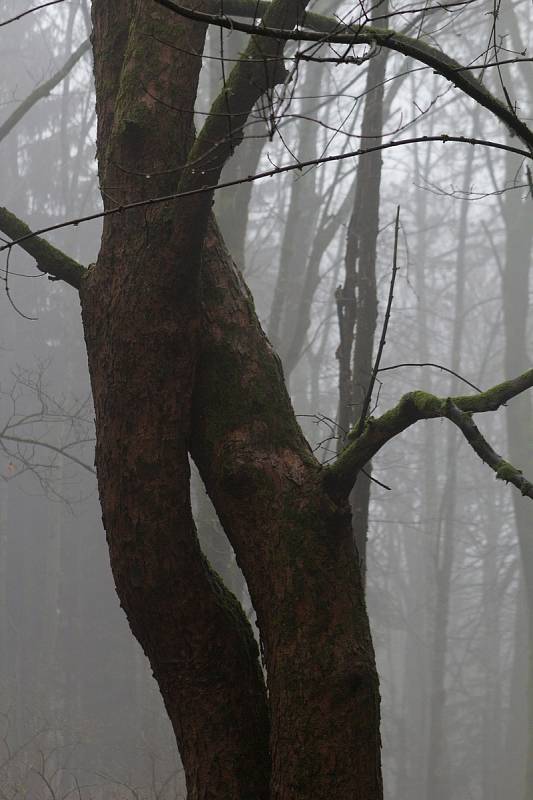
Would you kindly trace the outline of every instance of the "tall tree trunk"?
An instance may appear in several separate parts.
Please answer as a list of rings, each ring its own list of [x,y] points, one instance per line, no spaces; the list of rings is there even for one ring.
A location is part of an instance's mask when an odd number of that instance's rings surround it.
[[[504,216],[506,232],[505,267],[502,277],[505,340],[504,365],[506,375],[515,374],[514,370],[531,362],[527,345],[527,328],[529,305],[530,262],[532,239],[531,217],[532,205],[530,196],[523,198],[517,190],[506,192],[504,198]],[[531,534],[533,523],[531,508],[520,495],[512,496],[521,558],[522,572],[527,600],[529,641],[529,669],[527,696],[528,718],[528,744],[524,798],[530,798],[533,792],[533,611],[533,540]],[[533,468],[533,461],[528,436],[524,433],[533,430],[533,411],[530,397],[526,395],[517,399],[508,407],[506,415],[508,442],[510,457],[524,472]],[[517,160],[509,156],[506,160],[507,168],[507,185],[512,185],[517,173]]]
[[[225,589],[204,558],[199,547],[190,506],[188,448],[190,433],[190,407],[200,322],[198,282],[202,232],[195,227],[192,205],[167,206],[106,220],[98,262],[80,294],[97,424],[96,459],[103,516],[116,586],[131,627],[149,659],[177,737],[191,799],[209,797],[268,797],[268,730],[265,693],[252,632],[234,597]],[[184,53],[202,50],[205,30],[151,4],[132,8],[122,0],[93,3],[95,70],[99,114],[98,143],[101,184],[109,207],[108,188],[116,203],[171,190],[176,177],[167,175],[168,165],[185,159],[192,140],[192,115],[173,112],[171,107],[193,108],[200,60]],[[145,87],[150,85],[162,104],[149,101]],[[156,43],[152,36],[175,44],[181,51]],[[142,174],[143,168],[155,177],[149,180]]]
[[[359,162],[356,177],[354,203],[348,227],[345,261],[345,284],[337,293],[337,304],[340,332],[340,343],[337,353],[339,364],[339,405],[338,420],[342,447],[344,433],[348,431],[361,412],[372,369],[374,340],[378,311],[376,283],[376,266],[382,157],[379,151],[367,156]],[[383,51],[370,59],[365,92],[366,98],[361,130],[362,141],[378,145],[382,142],[384,82],[386,72],[387,54]],[[354,532],[363,578],[366,572],[366,550],[370,496],[371,468],[369,463],[364,473],[359,475],[350,499],[353,517]],[[383,0],[374,7],[373,16],[380,18],[388,13],[388,0]]]
[[[317,211],[317,201],[314,185],[314,172],[289,176],[290,186],[289,199],[280,251],[279,267],[271,305],[268,329],[269,338],[280,354],[284,364],[293,334],[295,318],[295,309],[298,305],[301,295],[309,246],[310,236]],[[301,162],[316,157],[316,129],[305,116],[299,121],[296,137],[298,144],[297,159]],[[302,88],[302,96],[314,98],[320,93],[321,73],[317,66],[309,63]],[[305,115],[307,111],[304,105],[301,114]]]
[[[321,471],[294,419],[278,360],[260,329],[250,300],[213,227],[209,233],[204,276],[205,325],[194,400],[192,454],[244,572],[257,615],[268,678],[271,727],[272,798],[380,798],[379,737],[373,726],[379,716],[377,683],[371,643],[351,534],[351,521],[346,498],[328,497],[322,485]],[[309,642],[317,642],[310,652]]]
[[[106,219],[98,262],[83,281],[80,294],[96,416],[99,490],[115,583],[132,629],[150,660],[178,741],[190,798],[301,800],[379,800],[381,796],[378,684],[367,616],[354,548],[347,496],[325,487],[323,473],[296,423],[277,359],[259,326],[249,295],[211,221],[201,263],[206,199],[200,198]],[[203,47],[204,29],[150,4],[131,7],[122,0],[95,0],[93,5],[96,85],[99,111],[98,141],[100,178],[107,204],[161,194],[173,189],[168,164],[184,161],[192,138],[192,114],[175,113],[172,108],[193,108],[200,61],[186,54]],[[257,614],[268,681],[268,704],[255,642],[241,607],[208,566],[198,544],[189,499],[189,448],[245,575]],[[192,160],[206,147],[213,158],[209,132],[197,139]],[[162,101],[155,104],[145,86]]]
[[[459,438],[455,430],[450,428],[447,433],[445,465],[445,477],[440,508],[435,555],[435,571],[436,585],[431,673],[431,691],[428,763],[426,794],[438,800],[448,800],[451,785],[450,766],[444,726],[446,699],[445,681],[447,661],[447,648],[452,574],[455,552],[455,535],[457,496],[458,492],[456,462],[458,456]],[[473,175],[474,153],[471,149],[467,154],[463,178],[463,199],[460,204],[455,273],[455,291],[454,320],[449,360],[451,369],[460,375],[465,313],[466,256],[469,204],[468,193]],[[477,106],[474,112],[472,136],[476,136],[479,114]],[[457,381],[453,381],[449,395],[456,394]]]

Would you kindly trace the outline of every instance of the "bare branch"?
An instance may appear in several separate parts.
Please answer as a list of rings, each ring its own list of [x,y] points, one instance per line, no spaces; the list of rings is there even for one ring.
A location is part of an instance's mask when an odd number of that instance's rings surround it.
[[[398,244],[400,217],[400,207],[398,205],[395,222],[393,264],[388,299],[377,355],[366,394],[364,400],[360,417],[354,434],[358,437],[362,432],[370,405],[373,391],[383,352],[386,341],[386,337],[391,314],[396,276],[399,269],[397,263]]]
[[[453,370],[435,362],[405,362],[379,368],[378,373],[406,367],[433,367],[452,375],[478,392],[483,391],[474,384]]]
[[[463,69],[462,65],[441,51],[419,39],[412,38],[389,29],[384,29],[365,25],[343,25],[338,21],[321,15],[308,13],[303,15],[298,30],[270,28],[264,25],[242,23],[219,14],[209,14],[181,6],[171,0],[154,0],[159,4],[187,18],[233,30],[237,30],[253,35],[287,41],[310,41],[325,44],[341,44],[349,46],[360,44],[375,45],[393,50],[427,65],[496,116],[533,151],[533,131],[517,117],[516,112],[498,99],[475,77]],[[244,8],[238,14],[256,19],[259,12],[256,4],[251,2],[247,14]],[[304,32],[303,27],[312,29]]]
[[[13,17],[6,20],[0,22],[0,27],[2,27],[19,20],[28,15],[35,12],[50,6],[58,4],[64,1],[62,0],[48,0],[48,2],[43,3],[38,6],[26,10]]]
[[[0,388],[0,407],[4,410],[11,409],[0,426],[0,450],[6,458],[6,468],[0,476],[6,481],[18,478],[25,473],[31,474],[49,497],[63,501],[69,506],[79,497],[70,498],[71,492],[67,491],[75,473],[68,472],[63,468],[69,462],[93,474],[95,470],[91,463],[94,444],[93,414],[90,398],[83,399],[55,397],[50,394],[45,382],[45,378],[48,362],[43,362],[34,370],[13,370],[14,381],[9,389]]]
[[[28,112],[38,101],[49,95],[52,90],[67,76],[75,65],[90,48],[90,42],[87,38],[72,54],[61,68],[50,78],[39,86],[23,101],[0,127],[0,141],[2,141],[15,126]]]
[[[423,419],[442,418],[450,418],[450,403],[462,413],[466,415],[495,411],[514,397],[533,387],[533,368],[516,378],[499,384],[484,392],[472,395],[443,398],[421,391],[414,391],[404,395],[396,406],[377,418],[368,418],[361,434],[357,437],[355,429],[351,431],[347,438],[347,444],[334,464],[325,469],[325,480],[332,490],[346,492],[353,486],[358,473],[386,443],[415,423]],[[502,463],[499,467],[501,474],[516,476],[520,473],[497,456]]]
[[[33,232],[5,208],[0,208],[0,229],[14,240],[1,246],[0,253],[11,249],[16,245],[20,245],[32,256],[32,251],[24,246],[28,240],[46,233],[112,215],[122,213],[128,210],[160,204],[175,200],[255,181],[294,171],[351,158],[355,158],[378,151],[383,151],[416,143],[440,142],[444,144],[450,142],[461,143],[486,147],[514,153],[528,159],[533,158],[532,153],[523,149],[497,142],[469,137],[442,135],[414,137],[408,139],[396,140],[375,146],[290,164],[214,185],[210,185],[117,206],[114,208],[69,220],[39,229]],[[56,272],[53,268],[54,258],[50,259],[51,268],[42,270],[55,278],[63,280],[78,289],[87,270],[42,240],[39,240],[55,252],[67,259],[74,265],[72,273],[68,273],[71,279],[66,278],[67,272],[59,272],[59,262],[55,264]],[[9,231],[14,229],[14,224],[13,220],[27,232],[16,238]],[[40,261],[41,267],[47,262]]]
[[[1,440],[34,447],[38,447],[50,450],[55,453],[61,455],[86,470],[93,474],[96,474],[96,469],[67,451],[68,445],[64,447],[58,447],[48,442],[35,439],[13,436],[5,434],[0,434],[0,438]],[[19,458],[19,454],[15,457]]]

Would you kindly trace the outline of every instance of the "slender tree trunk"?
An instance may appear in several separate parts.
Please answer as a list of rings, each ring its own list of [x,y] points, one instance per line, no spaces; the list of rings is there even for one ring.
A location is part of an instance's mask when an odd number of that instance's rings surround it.
[[[504,350],[504,369],[506,377],[520,365],[531,363],[527,334],[529,319],[530,266],[532,243],[532,233],[531,219],[533,208],[530,195],[522,196],[517,190],[505,192],[503,203],[503,214],[506,234],[504,271],[502,277],[503,312],[505,337]],[[523,497],[512,497],[521,561],[521,569],[526,601],[529,644],[528,648],[527,709],[527,746],[523,798],[527,800],[533,796],[533,542],[531,534],[533,527],[533,513]],[[510,457],[525,472],[533,468],[533,458],[526,433],[533,431],[533,408],[530,395],[519,398],[507,408],[506,423]],[[516,51],[525,48],[521,33],[517,7],[513,4],[506,4],[502,9],[501,21]],[[506,186],[512,186],[523,166],[508,153],[506,159]],[[518,62],[517,69],[528,95],[530,112],[533,105],[533,92],[530,74],[525,63]]]
[[[294,331],[295,309],[299,305],[307,260],[310,237],[317,211],[317,200],[314,187],[314,171],[289,177],[290,185],[289,199],[280,251],[279,265],[270,312],[268,331],[269,338],[279,352],[284,363]],[[307,119],[303,118],[299,121],[296,137],[298,142],[297,158],[300,162],[314,157],[316,153],[316,129]],[[321,73],[317,65],[309,64],[303,84],[302,95],[313,98],[319,94]],[[302,114],[307,113],[304,106]]]
[[[242,272],[246,272],[246,253],[245,249],[251,199],[254,187],[253,182],[245,182],[228,190],[219,191],[215,198],[215,213],[225,240],[235,262]],[[224,167],[221,178],[222,182],[244,178],[257,172],[258,165],[267,136],[264,121],[260,119],[253,122],[249,121],[246,128],[245,137],[238,150],[238,155],[230,159]],[[212,28],[211,36],[212,40],[211,47],[212,52],[218,58],[221,54],[220,42],[223,41],[223,54],[225,59],[237,59],[246,46],[246,36],[233,30],[230,37],[221,29]],[[223,68],[226,79],[231,60],[224,67],[222,62],[212,61],[210,74],[214,77],[216,72],[221,79]],[[218,81],[213,80],[212,101],[218,93]],[[261,118],[260,112],[256,109],[255,114]]]
[[[483,559],[482,594],[483,652],[485,695],[482,719],[482,766],[483,800],[499,800],[505,792],[505,786],[502,780],[503,752],[502,721],[504,717],[502,703],[501,629],[502,578],[498,561],[499,547],[499,533],[504,521],[494,493],[489,493],[487,500],[486,526],[487,532],[486,548]]]
[[[523,364],[530,364],[530,359],[527,344],[527,325],[529,314],[529,279],[532,237],[531,220],[532,206],[530,197],[522,198],[518,191],[508,191],[504,197],[504,215],[506,231],[505,269],[502,277],[505,341],[505,375],[517,374],[513,371]],[[512,496],[521,558],[522,572],[527,600],[529,641],[529,671],[527,695],[528,718],[528,746],[524,798],[530,798],[533,791],[533,612],[533,540],[531,534],[533,523],[531,508],[520,495]],[[526,473],[533,468],[533,462],[526,432],[533,430],[533,415],[530,396],[526,395],[517,399],[508,407],[506,417],[510,458]],[[512,185],[517,169],[516,159],[507,157],[507,182]]]
[[[452,572],[455,554],[455,535],[457,496],[458,491],[456,463],[460,441],[455,429],[450,428],[447,433],[445,468],[445,478],[440,509],[435,558],[436,588],[431,675],[432,690],[431,695],[427,783],[426,794],[438,800],[448,800],[451,784],[450,767],[444,725],[446,701],[445,681]],[[465,312],[466,255],[469,205],[468,193],[473,175],[474,153],[471,149],[467,154],[463,178],[463,199],[460,204],[455,275],[455,299],[453,333],[449,360],[453,371],[460,374]],[[476,136],[479,114],[477,106],[474,112],[472,136]],[[450,392],[451,396],[456,393],[457,384],[454,380]]]
[[[377,152],[369,155],[358,163],[353,210],[348,227],[345,262],[345,284],[337,293],[337,304],[340,332],[340,342],[337,354],[339,362],[339,404],[338,421],[341,435],[340,444],[344,433],[348,431],[358,417],[369,385],[373,359],[374,338],[378,313],[376,282],[377,243],[379,226],[379,207],[382,161],[381,153]],[[385,51],[373,57],[368,66],[365,106],[361,129],[362,140],[377,145],[382,141],[384,82],[386,71],[387,55]],[[371,464],[368,464],[364,472],[359,475],[350,499],[353,517],[354,532],[363,578],[366,572],[366,550],[370,496]],[[374,7],[374,16],[380,17],[387,14],[389,1],[383,0]]]

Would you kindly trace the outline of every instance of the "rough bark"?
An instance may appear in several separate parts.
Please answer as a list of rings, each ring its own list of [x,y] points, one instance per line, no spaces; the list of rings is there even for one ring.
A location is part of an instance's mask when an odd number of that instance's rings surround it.
[[[191,228],[190,207],[162,207],[106,221],[98,263],[85,279],[80,294],[96,415],[99,489],[113,572],[119,596],[131,626],[148,657],[174,728],[186,774],[189,798],[255,798],[268,797],[268,767],[266,698],[253,635],[239,606],[207,564],[199,547],[190,506],[188,450],[190,430],[190,408],[199,326],[199,232]],[[143,3],[134,14],[124,3],[95,2],[93,6],[97,95],[100,112],[99,143],[102,182],[109,202],[122,202],[175,184],[176,176],[168,174],[169,165],[182,160],[192,139],[192,114],[178,115],[152,99],[151,84],[166,105],[193,108],[199,69],[199,61],[153,41],[163,30],[167,41],[202,49],[203,27],[170,17],[166,11]],[[106,66],[110,46],[116,59],[121,48],[124,62]]]
[[[204,269],[205,322],[195,391],[192,453],[245,574],[258,620],[268,677],[271,726],[272,798],[307,798],[381,798],[377,721],[379,715],[377,677],[352,534],[346,494],[333,499],[323,486],[323,471],[312,455],[292,413],[279,362],[257,322],[250,299],[213,225],[209,234]]]
[[[334,467],[322,468],[312,454],[294,417],[278,359],[260,328],[249,295],[209,215],[212,196],[206,192],[192,200],[106,217],[99,260],[87,273],[77,264],[51,263],[62,256],[46,250],[49,274],[74,271],[73,285],[79,288],[96,413],[98,481],[116,588],[132,628],[148,656],[175,731],[185,769],[189,797],[240,800],[381,800],[378,685],[362,584],[354,546],[348,497],[359,471],[386,442],[419,419],[445,417],[456,423],[497,475],[533,495],[533,487],[487,446],[468,414],[491,410],[533,385],[533,370],[480,395],[441,399],[418,391],[405,396],[396,407],[351,436]],[[262,55],[279,62],[283,48],[276,36],[270,43],[253,40],[225,87],[200,135],[195,138],[191,122],[201,61],[187,53],[202,50],[205,27],[149,3],[95,0],[93,6],[100,179],[107,208],[181,188],[197,189],[216,180],[242,134],[242,128],[255,101],[284,74],[257,64]],[[192,454],[245,575],[257,615],[268,684],[266,692],[254,637],[239,605],[210,568],[199,547],[190,506],[188,451]],[[293,27],[304,6],[275,0],[265,17],[266,25]],[[229,137],[225,115],[229,101],[235,124]]]

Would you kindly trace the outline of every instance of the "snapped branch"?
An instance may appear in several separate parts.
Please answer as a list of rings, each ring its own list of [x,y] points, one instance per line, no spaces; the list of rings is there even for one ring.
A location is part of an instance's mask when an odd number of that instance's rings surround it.
[[[347,444],[334,464],[324,469],[326,483],[332,491],[348,493],[354,484],[358,473],[386,443],[420,420],[446,417],[459,427],[475,451],[496,473],[497,477],[513,483],[524,494],[533,498],[533,486],[523,478],[519,470],[513,467],[496,453],[485,440],[471,419],[471,414],[495,411],[514,397],[533,387],[533,368],[516,378],[506,381],[478,394],[444,398],[421,391],[414,391],[404,395],[396,406],[377,418],[368,418],[362,432],[357,436],[357,425],[347,437]]]

